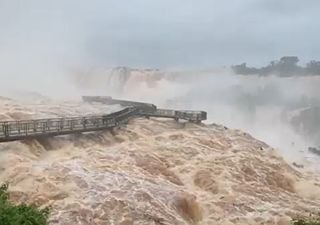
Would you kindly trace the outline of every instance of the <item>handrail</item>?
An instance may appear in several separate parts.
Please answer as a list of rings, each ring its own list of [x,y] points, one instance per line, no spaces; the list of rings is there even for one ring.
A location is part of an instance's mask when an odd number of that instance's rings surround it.
[[[110,129],[121,125],[127,123],[128,119],[137,114],[137,109],[133,107],[129,107],[111,114],[96,116],[72,117],[60,118],[46,119],[30,120],[10,121],[6,121],[0,122],[0,142],[19,140],[30,138],[61,135],[75,133],[79,133],[106,129]]]
[[[118,104],[119,101],[127,106],[123,109],[109,114],[78,117],[67,117],[43,119],[31,120],[5,121],[0,122],[0,142],[5,142],[32,138],[52,136],[62,135],[102,130],[111,129],[127,123],[132,117],[153,117],[172,118],[176,120],[182,119],[197,123],[201,122],[202,120],[206,120],[207,116],[206,112],[202,111],[181,111],[165,109],[157,109],[157,107],[149,103],[133,102],[112,99],[112,104]],[[102,99],[105,104],[111,103],[104,102],[104,98],[100,97],[98,100]],[[92,100],[97,100],[94,96]],[[106,99],[110,101],[110,98]]]

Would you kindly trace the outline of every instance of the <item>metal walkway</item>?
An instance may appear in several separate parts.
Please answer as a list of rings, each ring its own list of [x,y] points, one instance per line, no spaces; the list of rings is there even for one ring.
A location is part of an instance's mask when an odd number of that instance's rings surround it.
[[[177,120],[181,119],[190,121],[191,122],[200,122],[206,119],[206,113],[202,111],[178,111],[174,110],[158,109],[153,104],[124,101],[127,107],[122,110],[109,114],[96,116],[76,117],[31,120],[9,121],[0,122],[0,142],[5,142],[28,139],[46,137],[62,135],[79,133],[111,129],[127,123],[132,117],[154,117],[171,118]],[[116,99],[112,104],[119,104]]]

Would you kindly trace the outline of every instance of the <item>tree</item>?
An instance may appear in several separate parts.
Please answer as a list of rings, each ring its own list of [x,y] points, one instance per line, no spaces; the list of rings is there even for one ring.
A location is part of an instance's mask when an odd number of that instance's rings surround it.
[[[18,205],[14,205],[9,202],[8,184],[3,184],[0,188],[0,225],[48,225],[49,209],[50,208],[46,208],[41,210],[31,205],[31,206],[24,204]]]
[[[296,56],[285,56],[281,58],[279,63],[282,64],[284,64],[290,66],[296,66],[299,61],[299,58]]]
[[[306,69],[306,73],[310,75],[320,75],[320,61],[317,61],[314,60],[310,61],[308,64],[307,62]]]

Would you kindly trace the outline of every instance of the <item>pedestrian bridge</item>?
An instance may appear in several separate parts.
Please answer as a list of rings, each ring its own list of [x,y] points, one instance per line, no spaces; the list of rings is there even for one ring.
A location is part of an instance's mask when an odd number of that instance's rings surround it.
[[[48,137],[71,134],[88,132],[112,129],[127,124],[129,120],[135,117],[144,117],[148,118],[152,117],[171,118],[177,121],[180,120],[185,120],[196,123],[200,123],[201,121],[206,120],[207,114],[203,111],[186,111],[163,109],[158,109],[155,105],[147,103],[128,101],[112,99],[111,97],[91,96],[84,96],[83,100],[90,103],[97,102],[104,104],[119,104],[125,107],[124,109],[109,114],[101,115],[78,117],[68,117],[44,119],[30,120],[6,121],[0,121],[0,142],[5,142],[37,138]]]

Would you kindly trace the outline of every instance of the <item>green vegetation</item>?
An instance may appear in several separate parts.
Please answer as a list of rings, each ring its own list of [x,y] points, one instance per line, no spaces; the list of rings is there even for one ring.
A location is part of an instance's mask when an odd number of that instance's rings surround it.
[[[291,222],[294,222],[291,224],[296,225],[320,225],[320,214],[316,215],[311,215],[308,217],[306,217],[295,219]]]
[[[22,205],[15,205],[9,202],[8,184],[3,184],[5,185],[0,186],[0,225],[47,225],[48,223],[49,209],[47,208],[41,210],[32,205],[20,204]]]
[[[297,56],[285,56],[278,60],[271,61],[269,65],[259,68],[251,67],[247,67],[247,63],[244,63],[237,65],[231,67],[236,74],[249,75],[259,74],[260,76],[276,75],[284,77],[291,76],[295,76],[316,75],[320,75],[320,61],[313,60],[306,64],[306,66],[304,67],[298,65],[299,59]]]

